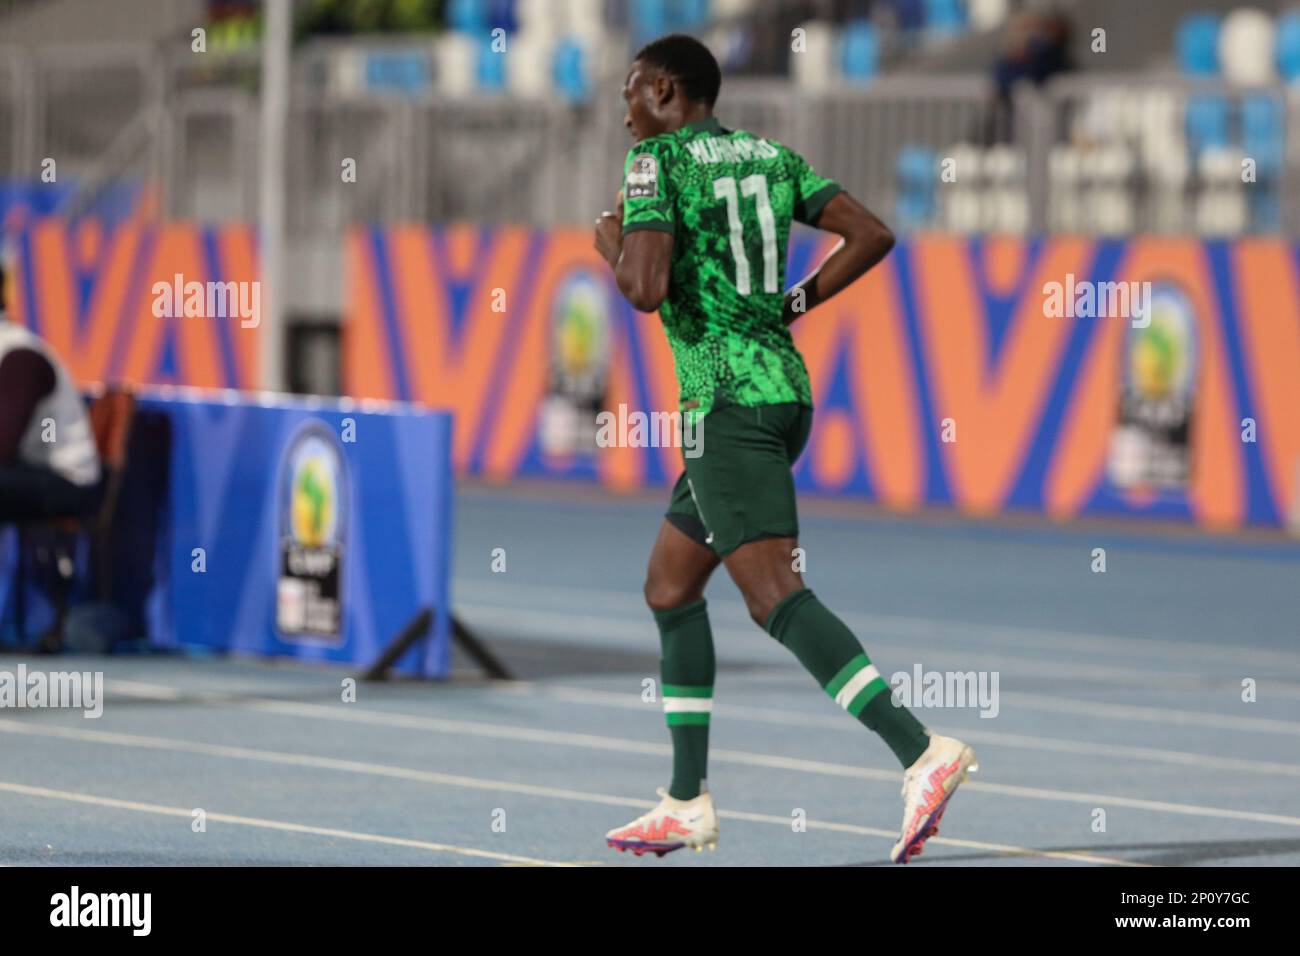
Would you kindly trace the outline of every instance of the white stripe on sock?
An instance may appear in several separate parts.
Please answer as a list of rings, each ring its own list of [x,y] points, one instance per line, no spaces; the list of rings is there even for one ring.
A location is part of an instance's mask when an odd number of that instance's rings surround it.
[[[847,710],[854,699],[871,681],[881,676],[874,665],[869,664],[860,670],[844,685],[836,696],[835,701],[843,708]]]
[[[711,713],[713,704],[712,698],[680,697],[664,696],[664,709],[666,713]]]

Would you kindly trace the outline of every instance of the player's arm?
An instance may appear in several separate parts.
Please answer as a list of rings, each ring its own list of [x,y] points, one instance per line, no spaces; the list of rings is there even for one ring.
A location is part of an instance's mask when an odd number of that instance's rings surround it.
[[[612,268],[618,287],[635,309],[648,313],[657,311],[668,294],[673,244],[672,232],[653,229],[639,229],[624,234],[623,223],[624,213],[622,196],[620,194],[618,212],[606,212],[597,220],[595,246]]]
[[[32,349],[18,348],[8,353],[0,363],[0,465],[9,465],[17,462],[22,437],[29,425],[40,401],[53,392],[56,386],[56,377],[52,365],[44,356]]]
[[[625,163],[624,188],[619,193],[617,213],[604,213],[596,223],[596,247],[612,267],[619,289],[634,307],[643,312],[656,312],[669,293],[676,219],[670,171],[673,160],[672,148],[665,143],[645,142],[630,150]]]
[[[788,326],[802,315],[846,288],[885,258],[894,245],[894,236],[888,227],[864,206],[846,192],[837,192],[824,206],[815,224],[817,228],[841,236],[841,241],[820,265],[786,294],[784,306],[784,320]]]

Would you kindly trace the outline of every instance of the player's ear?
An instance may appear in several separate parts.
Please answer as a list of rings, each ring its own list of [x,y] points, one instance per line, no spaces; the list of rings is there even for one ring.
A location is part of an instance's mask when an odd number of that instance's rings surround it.
[[[673,98],[675,94],[675,82],[672,76],[664,71],[660,71],[654,81],[654,98],[657,106],[661,108],[667,105]]]

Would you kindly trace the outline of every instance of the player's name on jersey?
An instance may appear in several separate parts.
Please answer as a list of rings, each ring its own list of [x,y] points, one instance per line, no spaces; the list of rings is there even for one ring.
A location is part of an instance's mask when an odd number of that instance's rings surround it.
[[[708,164],[719,163],[735,163],[759,159],[775,159],[781,154],[776,147],[762,139],[747,139],[733,140],[714,137],[705,137],[690,141],[686,145],[688,151],[696,162]]]

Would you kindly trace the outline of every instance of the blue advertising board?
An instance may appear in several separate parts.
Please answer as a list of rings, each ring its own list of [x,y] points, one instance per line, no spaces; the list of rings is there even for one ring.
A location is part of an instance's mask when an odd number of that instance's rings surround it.
[[[145,612],[149,637],[157,647],[201,646],[231,652],[368,666],[423,607],[434,610],[432,632],[397,662],[397,671],[427,677],[446,676],[450,664],[451,415],[404,404],[323,400],[158,388],[141,394],[138,414],[164,416],[169,434],[167,500],[159,530],[158,564]]]

